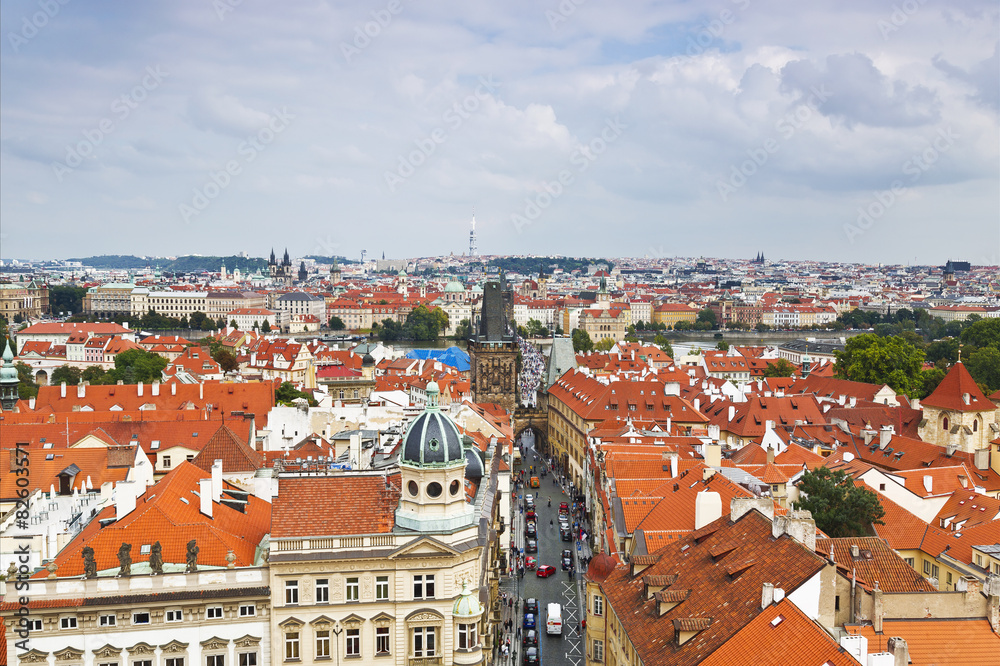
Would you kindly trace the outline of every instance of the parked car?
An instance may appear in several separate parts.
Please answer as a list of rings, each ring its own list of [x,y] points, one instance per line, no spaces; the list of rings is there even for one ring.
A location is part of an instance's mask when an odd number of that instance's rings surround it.
[[[537,553],[537,541],[534,539],[527,539],[525,549],[527,553]]]
[[[536,574],[537,577],[546,578],[556,573],[555,567],[551,565],[542,565],[537,567]]]
[[[522,645],[528,647],[538,647],[538,634],[536,630],[529,630],[523,633],[522,641]]]
[[[559,508],[559,512],[568,514],[570,510],[567,502],[561,502]]]
[[[540,663],[539,658],[538,647],[528,647],[524,655],[524,660],[523,662],[525,666],[538,666]]]
[[[529,598],[525,601],[524,612],[527,613],[538,614],[538,603],[537,599],[533,598]]]
[[[531,537],[537,537],[537,530],[534,522],[527,522],[525,528],[525,532],[526,536]]]
[[[525,614],[523,621],[523,625],[525,629],[536,629],[536,615],[532,613],[527,613],[529,614]]]
[[[572,530],[568,528],[560,528],[560,536],[562,541],[572,542],[573,538]]]
[[[573,564],[572,555],[570,550],[566,549],[562,550],[561,563],[561,567],[564,571],[572,568]]]
[[[532,476],[529,483],[530,487],[534,488],[538,488],[540,486],[540,482],[539,477],[535,476]]]
[[[525,512],[525,517],[527,521],[534,522],[537,520],[537,513],[533,510],[529,510]]]
[[[526,495],[524,500],[526,508],[533,508],[534,506],[534,498],[532,495],[528,494],[529,495]]]
[[[531,570],[535,570],[537,565],[537,558],[532,556],[527,556],[525,561],[525,565],[526,569]]]

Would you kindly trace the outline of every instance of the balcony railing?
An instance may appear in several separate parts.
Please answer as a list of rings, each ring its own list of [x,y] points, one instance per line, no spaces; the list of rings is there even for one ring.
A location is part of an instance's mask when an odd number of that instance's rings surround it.
[[[434,656],[430,657],[408,657],[408,666],[443,666],[443,657],[439,656]]]

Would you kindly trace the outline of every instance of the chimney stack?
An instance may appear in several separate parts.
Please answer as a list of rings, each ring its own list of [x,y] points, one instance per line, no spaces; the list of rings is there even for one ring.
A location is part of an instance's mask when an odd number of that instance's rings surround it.
[[[216,459],[211,468],[211,497],[214,502],[220,502],[223,484],[222,474],[223,470],[222,459]]]
[[[721,467],[722,452],[721,451],[721,445],[717,443],[705,444],[703,450],[703,456],[705,465],[712,468]]]
[[[958,449],[958,445],[954,443],[949,443],[946,447],[946,456],[951,458]]]
[[[876,633],[881,634],[883,630],[884,609],[883,592],[878,586],[876,581],[872,594],[874,600],[873,611],[873,619],[872,617],[873,628]]]
[[[115,484],[114,493],[114,497],[116,512],[116,519],[120,520],[124,518],[136,508],[137,490],[135,481],[119,481]]]
[[[989,468],[990,456],[990,448],[975,449],[974,456],[974,464],[977,470],[985,470]]]
[[[144,386],[142,381],[138,381],[140,382],[137,382],[137,396],[142,397],[143,395],[143,390]]]
[[[678,461],[679,457],[675,452],[670,458],[670,464],[671,478],[676,478],[678,475]]]
[[[874,439],[876,432],[868,428],[866,428],[861,431],[864,441],[865,446],[869,446]]]
[[[151,395],[155,397],[155,396],[159,396],[160,382],[153,380],[151,387]]]
[[[66,382],[61,382],[60,389],[60,397],[62,398],[66,398]]]
[[[34,410],[35,408],[35,404],[36,398],[34,397],[30,397],[29,400],[29,409]]]
[[[175,380],[174,382],[171,382],[171,395],[174,396],[176,395],[177,384]]]
[[[200,512],[209,518],[213,517],[213,501],[212,488],[213,478],[201,478],[199,482],[200,508]]]
[[[781,516],[774,516],[772,524],[772,536],[777,538],[784,534],[787,534],[804,545],[811,551],[815,551],[816,529],[815,522],[812,518],[811,512],[803,510],[795,510]]]
[[[889,425],[883,425],[880,430],[879,435],[880,438],[879,443],[879,448],[884,450],[890,442],[893,434],[893,427]]]
[[[82,380],[77,386],[77,398],[85,398],[86,387]]]
[[[858,558],[860,554],[860,550],[858,545],[854,544],[853,543],[850,547],[851,554],[852,558]]]
[[[728,409],[728,421],[731,422],[735,419],[736,411],[736,409],[734,405],[730,405]]]
[[[763,583],[762,590],[761,609],[765,610],[773,603],[774,597],[774,585],[771,583]]]
[[[703,491],[696,494],[695,519],[695,530],[699,529],[712,522],[722,517],[722,506],[721,497],[719,492]]]
[[[200,382],[199,385],[199,399],[202,400],[204,399],[204,382]]]
[[[970,393],[966,393],[968,392],[962,394],[962,398],[963,402],[965,405],[969,405],[971,401],[971,398]]]
[[[894,658],[893,666],[908,666],[909,662],[909,658],[906,640],[899,637],[891,637],[887,643],[887,651],[892,653]]]
[[[770,520],[774,520],[774,504],[771,498],[761,497],[745,498],[735,497],[731,501],[731,512],[730,519],[734,522],[750,511],[756,509],[766,516]]]

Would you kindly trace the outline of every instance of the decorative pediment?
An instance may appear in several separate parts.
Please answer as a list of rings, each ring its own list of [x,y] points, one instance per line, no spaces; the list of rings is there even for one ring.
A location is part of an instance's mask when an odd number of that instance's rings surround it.
[[[203,651],[214,651],[227,649],[229,641],[217,637],[213,637],[200,643]]]
[[[448,545],[438,540],[431,537],[422,537],[406,544],[390,554],[388,558],[415,557],[456,556],[460,553]]]
[[[295,617],[291,617],[278,624],[278,626],[284,629],[291,629],[303,626],[305,622]]]
[[[107,643],[106,645],[94,651],[94,656],[105,659],[112,657],[119,657],[122,651],[122,648],[117,648]]]
[[[176,640],[173,640],[168,643],[160,646],[163,653],[177,653],[186,652],[189,643],[182,643]]]
[[[391,625],[395,618],[387,613],[382,612],[375,616],[372,620],[376,627],[387,627]]]
[[[29,650],[31,651],[26,652],[19,657],[19,663],[31,663],[48,662],[48,652],[43,652],[36,649]]]
[[[152,646],[144,642],[140,642],[128,649],[130,656],[141,655],[151,655],[155,654],[155,648]]]
[[[234,643],[237,648],[245,648],[256,647],[260,645],[261,640],[262,639],[248,635],[242,637],[234,640]]]
[[[77,661],[81,659],[85,651],[70,647],[69,647],[62,650],[53,652],[57,661]]]
[[[351,614],[343,619],[341,623],[347,627],[352,628],[356,628],[361,626],[366,620],[356,614]]]
[[[322,615],[310,621],[310,624],[316,627],[321,629],[326,628],[333,625],[335,621],[331,618],[324,615]]]
[[[409,623],[439,623],[444,621],[444,617],[437,611],[433,609],[419,609],[406,617],[405,621]]]

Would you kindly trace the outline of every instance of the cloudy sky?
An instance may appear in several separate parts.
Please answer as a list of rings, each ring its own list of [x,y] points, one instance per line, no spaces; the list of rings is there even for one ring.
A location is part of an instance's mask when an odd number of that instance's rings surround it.
[[[481,253],[550,253],[592,256],[690,256],[791,258],[856,262],[941,263],[948,258],[1000,264],[999,10],[995,0],[822,0],[806,3],[771,0],[667,2],[581,0],[278,2],[255,0],[180,0],[126,3],[85,0],[5,0],[0,9],[0,212],[3,258],[62,258],[110,253],[149,255],[250,253],[259,256],[286,245],[292,254],[405,257],[465,252],[474,209]]]

